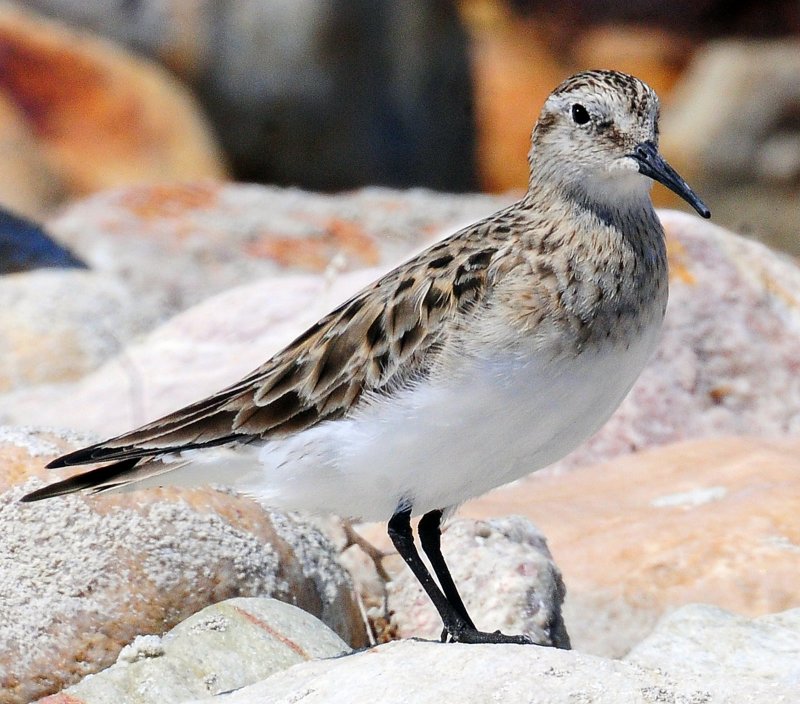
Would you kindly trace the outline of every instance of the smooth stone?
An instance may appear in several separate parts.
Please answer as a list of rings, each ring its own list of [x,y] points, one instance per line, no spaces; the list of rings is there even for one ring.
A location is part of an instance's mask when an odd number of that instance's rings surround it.
[[[140,636],[122,650],[114,665],[57,694],[40,700],[41,704],[55,704],[68,701],[74,704],[176,704],[200,697],[206,698],[252,684],[301,662],[344,655],[352,649],[319,620],[301,609],[277,600],[259,597],[228,599],[206,608],[189,617],[163,636]]]
[[[744,678],[753,682],[760,681],[774,685],[779,691],[800,696],[800,608],[766,615],[752,619],[709,605],[691,604],[671,612],[660,621],[653,633],[640,643],[625,657],[625,661],[647,668],[659,668],[670,673],[690,674],[697,677]]]
[[[300,664],[253,685],[217,698],[219,704],[284,704],[289,701],[313,704],[341,701],[351,704],[372,704],[378,696],[382,701],[415,704],[437,704],[452,700],[514,704],[545,702],[549,704],[713,704],[790,704],[792,694],[781,685],[758,678],[738,676],[735,671],[723,677],[716,675],[696,676],[679,672],[666,673],[632,664],[559,649],[517,645],[470,645],[407,641],[396,641],[342,658]]]

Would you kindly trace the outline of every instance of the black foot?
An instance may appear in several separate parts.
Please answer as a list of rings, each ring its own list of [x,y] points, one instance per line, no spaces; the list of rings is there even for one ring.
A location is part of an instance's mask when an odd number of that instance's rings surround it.
[[[523,635],[508,635],[504,634],[499,631],[491,632],[483,632],[473,628],[465,628],[450,634],[450,642],[467,643],[517,644],[520,645],[534,645],[533,640],[527,636]]]

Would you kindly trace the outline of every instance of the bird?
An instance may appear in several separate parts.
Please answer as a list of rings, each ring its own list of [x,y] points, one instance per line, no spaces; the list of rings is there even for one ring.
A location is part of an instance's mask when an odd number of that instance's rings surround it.
[[[74,492],[128,491],[147,486],[226,484],[275,508],[334,514],[364,521],[388,521],[388,536],[437,609],[443,623],[442,640],[466,643],[530,644],[528,636],[478,630],[467,611],[440,549],[441,526],[463,502],[555,462],[597,431],[623,400],[657,345],[668,296],[668,270],[664,233],[649,194],[654,180],[675,192],[705,218],[711,217],[707,206],[658,152],[659,99],[653,90],[639,78],[613,70],[587,70],[567,78],[547,97],[531,135],[528,191],[516,202],[435,243],[352,296],[245,377],[214,394],[138,428],[54,459],[48,468],[100,465],[27,494],[22,501],[34,501]],[[432,573],[416,549],[411,517],[421,516],[416,530]]]

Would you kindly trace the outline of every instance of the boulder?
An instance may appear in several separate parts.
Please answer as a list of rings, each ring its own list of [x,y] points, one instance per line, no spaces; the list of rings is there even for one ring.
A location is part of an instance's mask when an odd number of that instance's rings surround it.
[[[385,644],[342,658],[302,663],[257,683],[218,698],[220,704],[281,704],[298,701],[309,704],[345,701],[351,704],[372,704],[378,695],[382,701],[435,704],[454,698],[478,702],[500,701],[510,704],[528,704],[533,701],[551,704],[621,704],[689,703],[738,704],[772,704],[792,701],[792,690],[767,678],[742,674],[731,668],[722,676],[716,673],[697,676],[690,673],[663,671],[575,652],[534,646],[447,644],[407,640]]]
[[[106,274],[78,269],[40,269],[0,276],[0,329],[4,330],[0,342],[0,392],[43,384],[70,381],[84,376],[110,357],[120,352],[131,338],[151,326],[159,313],[158,309],[142,310],[132,296],[130,290],[119,278]]]
[[[482,519],[512,513],[526,515],[540,527],[560,568],[568,590],[563,615],[575,649],[619,658],[651,632],[660,616],[680,606],[699,601],[751,617],[800,607],[797,580],[800,569],[800,444],[796,438],[777,440],[730,437],[680,443],[557,474],[541,472],[468,503],[461,510],[461,515]]]
[[[41,468],[55,454],[77,446],[77,437],[4,428],[0,432],[0,476],[13,476],[12,486],[0,495],[0,701],[18,704],[52,693],[112,664],[123,647],[142,634],[159,635],[207,605],[236,596],[270,596],[295,605],[319,617],[345,640],[357,647],[365,642],[364,622],[354,600],[350,578],[336,562],[334,549],[318,531],[301,520],[266,511],[250,500],[211,490],[152,490],[129,495],[70,496],[34,503],[19,503],[24,494],[64,473]]]
[[[396,263],[430,239],[488,214],[508,201],[481,195],[450,196],[421,191],[403,192],[374,188],[334,196],[266,186],[204,182],[127,188],[104,192],[70,206],[46,225],[55,238],[72,249],[94,269],[123,277],[134,290],[141,306],[165,301],[175,313],[229,288],[290,271],[336,274],[340,271]]]
[[[751,619],[708,605],[692,604],[673,611],[661,620],[653,633],[640,643],[625,657],[625,661],[650,669],[658,668],[669,673],[689,674],[700,677],[724,677],[728,676],[772,683],[777,691],[796,694],[800,689],[800,608]]]
[[[273,599],[239,597],[209,606],[185,620],[163,636],[140,636],[122,650],[115,665],[56,694],[40,700],[40,704],[103,704],[134,701],[138,704],[172,704],[234,690],[259,681],[300,662],[343,655],[351,650],[338,636],[320,621],[301,609]]]
[[[97,38],[43,18],[8,2],[0,8],[0,92],[19,109],[68,197],[123,184],[185,180],[191,178],[224,178],[227,173],[218,146],[189,90],[160,67]]]
[[[126,430],[213,392],[236,380],[253,369],[340,302],[374,278],[376,270],[360,270],[328,280],[324,277],[308,275],[266,279],[225,292],[178,315],[73,386],[43,386],[7,396],[0,417],[19,423],[27,408],[33,415],[21,424],[43,424],[78,430],[95,430],[100,434],[112,434]],[[119,395],[114,403],[107,403],[109,390]],[[73,411],[77,407],[82,408],[79,416]]]
[[[796,115],[800,92],[797,76],[800,71],[800,41],[793,37],[779,40],[725,39],[709,43],[696,54],[677,86],[664,115],[662,148],[676,168],[700,191],[719,223],[749,232],[772,245],[796,255],[800,254],[800,241],[795,234],[800,217],[800,132]]]
[[[565,591],[561,575],[549,551],[544,537],[529,521],[517,516],[484,521],[458,520],[448,525],[442,536],[442,551],[468,612],[479,629],[489,631],[499,630],[510,635],[525,634],[541,645],[569,648],[570,642],[560,613]],[[391,577],[388,587],[388,610],[397,637],[417,637],[438,639],[442,631],[441,619],[417,580],[398,556],[385,564]]]

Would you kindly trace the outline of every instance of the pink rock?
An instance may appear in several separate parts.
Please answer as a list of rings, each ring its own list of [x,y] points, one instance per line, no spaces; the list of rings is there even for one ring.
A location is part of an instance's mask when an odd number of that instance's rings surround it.
[[[528,516],[541,529],[561,570],[567,590],[565,621],[575,649],[618,657],[651,631],[660,614],[687,603],[706,603],[752,617],[800,606],[797,582],[800,566],[800,442],[797,438],[773,440],[731,437],[691,441],[652,449],[602,464],[577,468],[561,476],[540,472],[512,486],[504,487],[465,505],[459,514],[480,519],[512,513]]]

